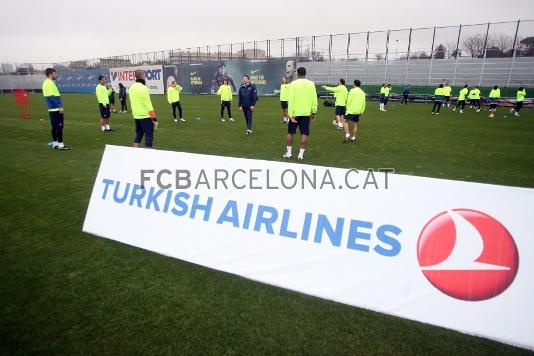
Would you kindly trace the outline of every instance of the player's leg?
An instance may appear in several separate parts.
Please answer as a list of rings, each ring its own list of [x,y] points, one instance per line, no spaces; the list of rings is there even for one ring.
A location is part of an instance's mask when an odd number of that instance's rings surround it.
[[[310,117],[300,117],[298,121],[299,130],[301,134],[300,147],[299,154],[297,158],[298,160],[302,160],[304,157],[304,153],[307,146],[308,138],[310,134]]]
[[[140,119],[134,119],[135,125],[135,136],[134,140],[133,147],[139,147],[144,135],[144,132],[143,127],[141,123],[142,120]]]
[[[56,112],[49,112],[50,123],[51,127],[51,134],[53,143],[52,147],[55,148],[56,148],[58,143],[57,138],[57,134],[55,122],[55,118],[54,117]]]
[[[60,150],[69,150],[69,148],[68,147],[64,145],[63,138],[64,118],[64,114],[59,112],[57,112],[56,120],[56,131],[58,146],[57,148]]]
[[[345,115],[343,119],[343,127],[345,135],[345,139],[344,139],[343,143],[345,143],[349,142],[350,138],[350,132],[348,119],[349,119],[351,115]]]
[[[223,101],[221,101],[220,106],[220,120],[223,121],[224,121],[224,116],[225,102]]]
[[[440,113],[441,105],[442,107],[442,102],[440,101],[438,102],[437,103],[437,109],[436,114],[438,115]]]
[[[296,128],[299,125],[291,120],[289,120],[287,128],[286,143],[286,152],[283,156],[283,158],[285,158],[289,159],[292,157],[292,153],[293,137],[296,132]]]
[[[181,122],[185,122],[185,119],[183,119],[183,110],[181,104],[180,100],[179,102],[178,100],[177,105],[179,116],[179,118]]]
[[[235,121],[232,116],[231,109],[231,101],[228,101],[226,105],[229,118],[229,121],[233,122],[234,121]]]
[[[352,121],[353,121],[352,135],[351,140],[352,142],[356,141],[357,137],[358,129],[359,115],[355,115],[355,116]]]
[[[111,116],[111,109],[109,104],[106,109],[106,114],[104,122],[105,126],[105,130],[108,132],[112,131],[110,125],[109,120]],[[115,109],[114,112],[116,112]]]
[[[145,148],[152,148],[153,142],[154,122],[149,118],[142,120],[142,124],[145,137]]]
[[[172,109],[172,113],[174,122],[177,122],[176,110],[177,106],[176,107],[176,102],[172,102],[171,105]]]

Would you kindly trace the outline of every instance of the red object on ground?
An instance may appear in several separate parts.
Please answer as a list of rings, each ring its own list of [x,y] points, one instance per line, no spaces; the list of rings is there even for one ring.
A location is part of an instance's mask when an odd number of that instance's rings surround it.
[[[25,90],[16,90],[13,92],[13,96],[15,101],[15,103],[19,111],[21,119],[31,119],[31,115],[30,102],[28,94]]]

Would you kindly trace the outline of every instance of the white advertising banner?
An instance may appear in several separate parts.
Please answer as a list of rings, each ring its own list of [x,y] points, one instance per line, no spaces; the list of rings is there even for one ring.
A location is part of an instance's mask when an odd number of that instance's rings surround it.
[[[132,67],[112,68],[109,69],[110,75],[109,81],[117,93],[119,89],[119,83],[121,83],[128,88],[135,82],[135,70],[144,70],[145,72],[146,84],[149,89],[151,94],[164,94],[164,88],[162,66],[160,65],[152,65],[150,66],[140,66]]]
[[[510,187],[393,174],[386,171],[372,172],[313,166],[288,162],[277,162],[112,146],[107,146],[96,179],[83,228],[85,232],[169,256],[258,281],[339,302],[448,328],[534,350],[534,233],[529,224],[534,221],[534,189]]]

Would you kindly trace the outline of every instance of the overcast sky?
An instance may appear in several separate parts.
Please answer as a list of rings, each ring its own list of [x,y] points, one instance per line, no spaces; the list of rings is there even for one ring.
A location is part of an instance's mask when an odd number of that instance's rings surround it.
[[[213,1],[203,0],[170,1],[164,0],[122,0],[118,1],[38,0],[13,1],[2,1],[2,19],[0,23],[0,62],[51,62],[116,55],[203,45],[321,34],[354,32],[392,28],[404,28],[476,23],[534,18],[534,0],[515,0],[507,2],[500,0],[439,1],[417,0],[390,0],[370,1],[348,0],[317,1],[303,0],[270,0],[266,1],[240,0]]]

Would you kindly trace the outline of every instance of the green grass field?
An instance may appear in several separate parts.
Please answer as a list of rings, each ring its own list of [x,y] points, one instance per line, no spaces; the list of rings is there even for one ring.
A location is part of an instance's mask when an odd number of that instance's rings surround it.
[[[133,123],[130,114],[115,114],[112,118],[113,133],[101,134],[94,95],[64,94],[65,118],[65,142],[73,150],[61,152],[48,148],[50,127],[41,96],[32,95],[33,120],[19,120],[11,95],[1,94],[0,99],[0,122],[2,155],[0,170],[0,354],[155,354],[249,355],[270,354],[400,354],[406,355],[453,354],[527,354],[525,350],[431,326],[327,301],[258,283],[82,233],[82,224],[105,144],[130,145],[133,139]],[[415,104],[406,108],[393,104],[387,113],[380,113],[376,102],[369,102],[358,144],[341,144],[343,135],[331,126],[333,109],[321,107],[317,121],[313,125],[305,163],[341,167],[369,168],[392,167],[399,173],[528,187],[534,187],[534,111],[525,108],[520,119],[514,119],[502,108],[496,118],[489,120],[487,111],[477,114],[469,111],[462,116],[444,108],[439,118],[430,116],[430,105]],[[245,137],[242,116],[234,105],[236,123],[218,122],[218,100],[213,96],[182,96],[187,123],[172,123],[170,109],[163,96],[154,96],[153,101],[161,123],[155,137],[155,148],[280,161],[285,149],[285,127],[280,122],[277,98],[261,98],[255,116],[254,135]]]

